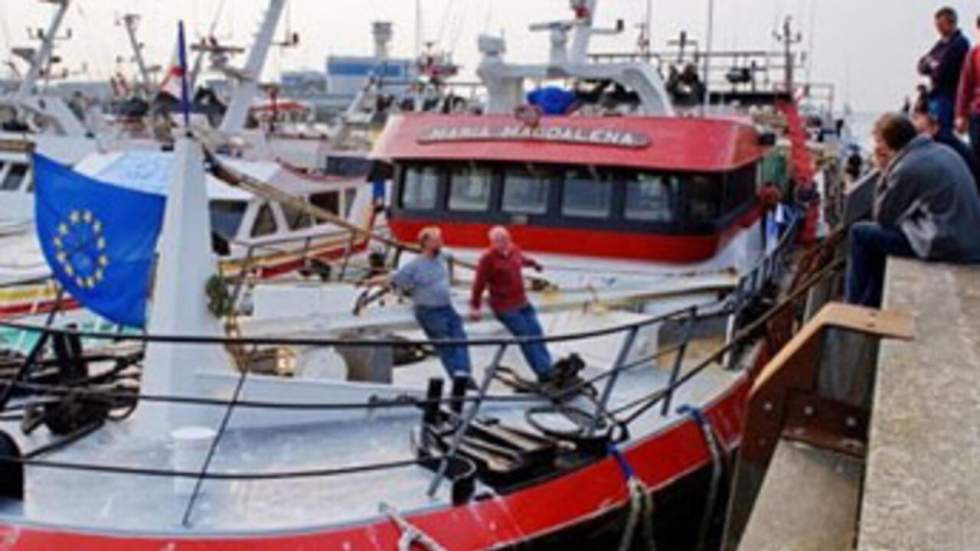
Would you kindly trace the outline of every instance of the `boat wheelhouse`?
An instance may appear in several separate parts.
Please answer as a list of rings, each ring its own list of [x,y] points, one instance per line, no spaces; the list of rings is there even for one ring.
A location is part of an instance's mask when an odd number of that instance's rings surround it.
[[[761,214],[756,194],[767,150],[755,128],[737,121],[670,117],[544,117],[532,127],[511,116],[401,115],[391,121],[373,153],[395,166],[390,226],[396,237],[411,241],[421,227],[435,223],[443,227],[448,245],[466,248],[484,248],[487,228],[498,224],[507,225],[523,248],[540,253],[667,264],[687,264],[711,261],[740,232],[755,225]]]

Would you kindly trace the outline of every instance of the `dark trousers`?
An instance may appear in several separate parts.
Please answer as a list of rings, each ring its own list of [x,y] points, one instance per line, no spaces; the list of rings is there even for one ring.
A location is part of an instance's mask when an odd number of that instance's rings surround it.
[[[543,331],[538,320],[535,309],[530,304],[507,312],[495,313],[498,319],[514,336],[523,337],[539,337],[543,335]],[[521,344],[520,347],[525,360],[540,380],[546,379],[551,375],[552,363],[551,356],[544,342],[534,342]]]
[[[850,228],[850,248],[845,285],[845,298],[847,302],[875,308],[880,307],[883,289],[883,283],[887,257],[892,256],[912,257],[916,256],[907,239],[899,229],[885,227],[873,222],[858,222]]]
[[[939,133],[949,133],[953,132],[955,113],[955,98],[938,93],[934,93],[929,99],[929,110],[937,119],[939,126]]]
[[[446,339],[459,340],[466,340],[467,337],[460,317],[451,305],[435,307],[416,306],[414,312],[417,320],[428,338],[434,340]],[[470,375],[471,365],[468,350],[465,345],[437,345],[436,350],[445,369],[450,377],[466,377]]]

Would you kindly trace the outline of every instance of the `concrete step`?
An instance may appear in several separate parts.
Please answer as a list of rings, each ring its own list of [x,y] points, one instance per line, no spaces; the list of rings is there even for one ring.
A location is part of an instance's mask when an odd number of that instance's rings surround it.
[[[738,550],[743,551],[832,551],[853,549],[859,505],[860,482],[863,475],[863,463],[854,457],[783,439],[778,443]]]

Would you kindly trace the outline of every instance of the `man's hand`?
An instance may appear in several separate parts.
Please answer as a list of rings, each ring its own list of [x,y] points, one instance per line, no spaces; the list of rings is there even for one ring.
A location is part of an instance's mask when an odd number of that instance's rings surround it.
[[[471,309],[469,316],[470,320],[475,322],[476,321],[480,321],[483,317],[481,309]]]
[[[966,134],[968,127],[968,122],[966,117],[957,117],[955,120],[955,129],[958,134]]]
[[[359,281],[356,285],[359,287],[391,287],[391,281],[390,276],[383,274]]]

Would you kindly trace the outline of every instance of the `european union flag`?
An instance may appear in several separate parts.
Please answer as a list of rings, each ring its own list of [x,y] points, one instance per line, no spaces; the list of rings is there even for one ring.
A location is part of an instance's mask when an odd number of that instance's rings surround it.
[[[134,327],[143,327],[156,244],[161,228],[165,204],[164,196],[127,189],[97,181],[36,153],[33,158],[35,181],[35,215],[38,237],[45,257],[55,277],[66,290],[85,307],[116,323]]]

